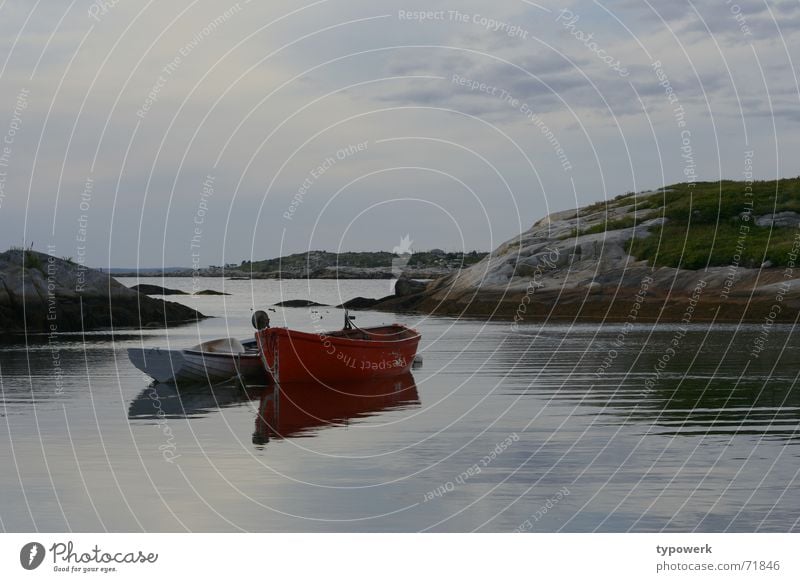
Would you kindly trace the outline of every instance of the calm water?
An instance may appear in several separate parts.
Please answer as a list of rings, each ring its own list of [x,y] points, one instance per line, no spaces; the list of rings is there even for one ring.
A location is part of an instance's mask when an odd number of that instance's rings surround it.
[[[797,531],[800,514],[800,397],[796,390],[800,348],[789,327],[774,326],[758,360],[748,357],[759,326],[693,326],[655,380],[654,370],[680,332],[675,326],[639,326],[619,340],[622,325],[528,325],[513,333],[506,324],[359,313],[361,326],[398,320],[421,330],[424,365],[410,376],[376,386],[374,399],[351,393],[340,398],[313,386],[280,394],[267,387],[227,385],[187,388],[153,387],[127,360],[125,348],[144,345],[184,347],[218,336],[250,337],[250,306],[261,308],[284,299],[307,298],[332,305],[355,296],[379,297],[391,292],[388,281],[251,282],[204,279],[201,287],[227,290],[232,296],[172,297],[216,318],[177,329],[61,336],[58,343],[7,338],[0,348],[3,426],[0,430],[0,526],[7,531],[241,531],[628,531]],[[342,311],[325,307],[314,309],[276,309],[272,323],[310,330],[340,328]],[[191,289],[191,279],[165,279],[166,287]]]

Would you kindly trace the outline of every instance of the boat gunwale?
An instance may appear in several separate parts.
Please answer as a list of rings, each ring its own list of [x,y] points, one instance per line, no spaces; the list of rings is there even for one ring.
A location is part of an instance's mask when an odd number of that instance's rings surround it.
[[[218,357],[230,359],[231,358],[237,358],[256,359],[260,358],[260,353],[251,351],[243,352],[205,352],[200,350],[186,349],[181,350],[173,350],[182,353],[201,356],[205,358],[214,357]]]
[[[408,335],[394,339],[389,336],[371,339],[349,338],[336,334],[347,329],[327,332],[309,332],[291,329],[286,327],[266,329],[262,332],[277,332],[291,341],[301,341],[323,342],[327,339],[336,344],[363,348],[368,347],[381,347],[385,345],[392,345],[421,340],[421,334],[413,328],[399,324],[388,325],[362,329],[361,331],[369,335],[371,329],[397,329]]]

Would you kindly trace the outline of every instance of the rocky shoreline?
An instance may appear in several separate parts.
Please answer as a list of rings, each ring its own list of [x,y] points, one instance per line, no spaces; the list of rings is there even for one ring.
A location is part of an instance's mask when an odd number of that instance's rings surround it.
[[[629,194],[579,209],[553,213],[482,258],[471,252],[471,267],[453,268],[451,253],[428,251],[424,269],[404,263],[402,270],[371,266],[390,253],[328,253],[316,250],[304,257],[292,254],[292,268],[270,271],[276,260],[266,261],[260,272],[236,267],[204,271],[199,275],[267,279],[296,278],[389,279],[402,272],[393,295],[379,299],[356,297],[337,307],[355,309],[506,320],[514,324],[540,321],[649,323],[753,322],[767,329],[775,323],[794,323],[800,316],[800,214],[790,208],[800,208],[800,180],[759,183],[755,205],[739,206],[739,183],[725,182],[726,199],[707,183],[687,197],[685,184],[653,192]],[[195,321],[203,316],[188,307],[148,297],[118,283],[107,274],[32,251],[15,250],[0,254],[0,330],[48,330],[51,305],[55,303],[59,330],[118,326],[135,327]],[[333,259],[363,260],[369,254],[370,266],[329,266]],[[144,293],[168,292],[161,287],[140,287]],[[168,276],[198,276],[189,269]]]
[[[537,222],[532,228],[504,244],[480,262],[471,267],[428,283],[422,288],[399,289],[397,294],[372,303],[365,309],[509,320],[514,324],[539,321],[622,322],[626,323],[669,322],[689,324],[695,322],[750,322],[770,326],[775,323],[794,323],[800,315],[800,270],[795,266],[800,253],[800,228],[774,223],[785,219],[783,215],[754,217],[759,223],[797,230],[783,267],[774,267],[767,261],[759,268],[744,268],[733,255],[730,265],[693,269],[655,267],[628,254],[632,238],[645,239],[665,223],[655,207],[643,212],[623,203],[611,209],[592,207],[555,213]],[[604,228],[609,224],[632,224],[622,228]]]
[[[31,250],[13,249],[0,254],[0,330],[5,332],[52,333],[124,328],[164,327],[197,321],[206,318],[203,314],[183,305],[149,297],[123,285],[105,273],[76,263]]]
[[[800,286],[795,278],[787,282],[781,269],[741,270],[737,278],[737,290],[725,293],[728,272],[717,268],[701,274],[666,268],[654,270],[638,266],[627,270],[604,273],[608,284],[590,289],[565,275],[557,288],[538,287],[538,282],[523,290],[516,288],[463,288],[458,276],[429,284],[424,291],[408,295],[396,295],[363,305],[353,304],[350,308],[444,316],[504,320],[514,323],[552,321],[640,323],[660,322],[664,323],[737,322],[762,323],[767,326],[777,323],[794,323],[800,316]]]

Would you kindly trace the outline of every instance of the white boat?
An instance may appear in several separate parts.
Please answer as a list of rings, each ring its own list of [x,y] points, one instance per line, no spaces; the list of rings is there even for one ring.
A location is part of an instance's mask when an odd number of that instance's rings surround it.
[[[133,365],[158,382],[167,383],[192,383],[224,380],[238,376],[244,379],[266,381],[266,375],[255,340],[240,341],[234,338],[224,338],[207,341],[184,350],[173,350],[157,348],[128,348],[128,355]]]

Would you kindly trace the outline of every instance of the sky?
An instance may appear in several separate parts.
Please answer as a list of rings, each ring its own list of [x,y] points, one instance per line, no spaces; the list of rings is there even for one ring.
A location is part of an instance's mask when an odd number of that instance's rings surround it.
[[[267,1],[0,0],[0,247],[24,246],[101,267],[208,266],[269,258],[309,250],[392,250],[408,235],[413,250],[491,250],[550,213],[687,180],[794,177],[800,174],[800,86],[798,79],[800,4],[794,0],[608,0],[592,2],[319,0],[314,2]]]

